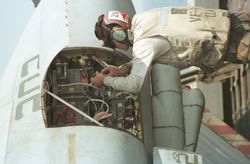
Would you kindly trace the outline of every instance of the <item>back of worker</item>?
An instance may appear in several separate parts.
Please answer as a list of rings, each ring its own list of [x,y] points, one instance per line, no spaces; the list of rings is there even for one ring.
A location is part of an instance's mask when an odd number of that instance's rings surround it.
[[[223,63],[224,59],[224,55],[227,49],[230,27],[230,20],[228,12],[226,10],[216,9],[194,8],[157,8],[141,13],[135,15],[132,20],[131,30],[134,35],[134,43],[135,43],[145,38],[157,36],[161,36],[166,37],[169,42],[170,42],[171,48],[168,55],[163,55],[153,61],[155,62],[169,64],[169,56],[174,56],[180,61],[187,63],[187,65],[194,65],[206,70],[212,69],[212,71],[220,66],[220,63]]]
[[[129,62],[118,68],[112,67],[106,68],[96,75],[91,81],[96,87],[104,85],[109,86],[115,89],[136,93],[140,91],[147,72],[152,63],[158,63],[171,65],[181,69],[192,65],[200,67],[204,71],[209,73],[215,71],[223,65],[224,61],[228,61],[234,63],[250,63],[250,28],[249,23],[250,17],[250,13],[229,14],[227,10],[198,8],[178,8],[159,8],[136,14],[131,21],[125,21],[130,19],[126,13],[119,11],[110,11],[103,15],[99,16],[98,21],[95,26],[95,34],[99,40],[103,40],[106,46],[126,50],[133,45],[133,59]]]

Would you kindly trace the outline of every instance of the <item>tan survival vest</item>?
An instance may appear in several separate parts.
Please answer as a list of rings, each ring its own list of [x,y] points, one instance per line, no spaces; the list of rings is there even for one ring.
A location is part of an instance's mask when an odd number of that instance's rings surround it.
[[[170,53],[174,53],[178,58],[179,60],[183,60],[189,64],[201,67],[203,69],[216,69],[222,61],[227,48],[230,26],[230,21],[228,13],[226,10],[216,9],[194,8],[158,8],[137,14],[133,17],[131,29],[134,35],[134,43],[142,39],[159,35],[167,38],[171,45]],[[162,61],[161,57],[157,60]],[[162,58],[164,58],[163,54]]]

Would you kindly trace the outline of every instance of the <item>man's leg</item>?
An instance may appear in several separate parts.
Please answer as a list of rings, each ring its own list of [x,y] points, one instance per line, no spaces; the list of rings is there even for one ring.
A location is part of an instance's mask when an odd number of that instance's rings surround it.
[[[226,55],[226,60],[233,63],[243,64],[246,63],[250,63],[250,13],[248,12],[244,12],[242,13],[232,14],[231,17],[231,23],[230,40],[227,54]]]

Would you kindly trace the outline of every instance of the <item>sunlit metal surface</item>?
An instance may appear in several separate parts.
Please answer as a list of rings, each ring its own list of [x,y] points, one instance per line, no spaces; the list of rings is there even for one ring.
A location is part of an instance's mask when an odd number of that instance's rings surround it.
[[[197,149],[197,153],[202,155],[204,164],[245,164],[250,163],[250,160],[240,152],[227,143],[221,138],[209,129],[204,125],[202,124],[200,131],[200,135],[199,137]]]

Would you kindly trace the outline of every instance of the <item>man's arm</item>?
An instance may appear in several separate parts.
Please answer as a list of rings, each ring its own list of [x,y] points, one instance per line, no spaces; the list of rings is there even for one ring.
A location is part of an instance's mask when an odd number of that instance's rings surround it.
[[[119,67],[121,69],[122,75],[123,76],[128,75],[130,72],[132,68],[132,62],[131,61],[129,62],[124,64]]]
[[[143,84],[146,74],[151,63],[155,56],[157,56],[161,55],[165,53],[169,50],[170,47],[168,41],[164,39],[156,37],[157,38],[150,38],[144,39],[136,43],[133,48],[133,55],[134,57],[131,62],[132,63],[132,67],[129,75],[125,77],[117,77],[105,76],[104,79],[104,83],[107,87],[108,86],[112,87],[117,90],[126,91],[134,93],[138,93],[140,90]]]
[[[101,71],[101,73],[109,76],[116,77],[125,76],[129,74],[132,66],[131,62],[127,62],[129,63],[126,63],[122,65],[119,67],[113,66],[109,66],[105,68]]]
[[[138,76],[130,75],[126,77],[117,77],[105,76],[104,79],[104,83],[106,86],[110,86],[116,90],[124,91],[134,93],[138,93],[140,90],[143,83],[144,79]]]

